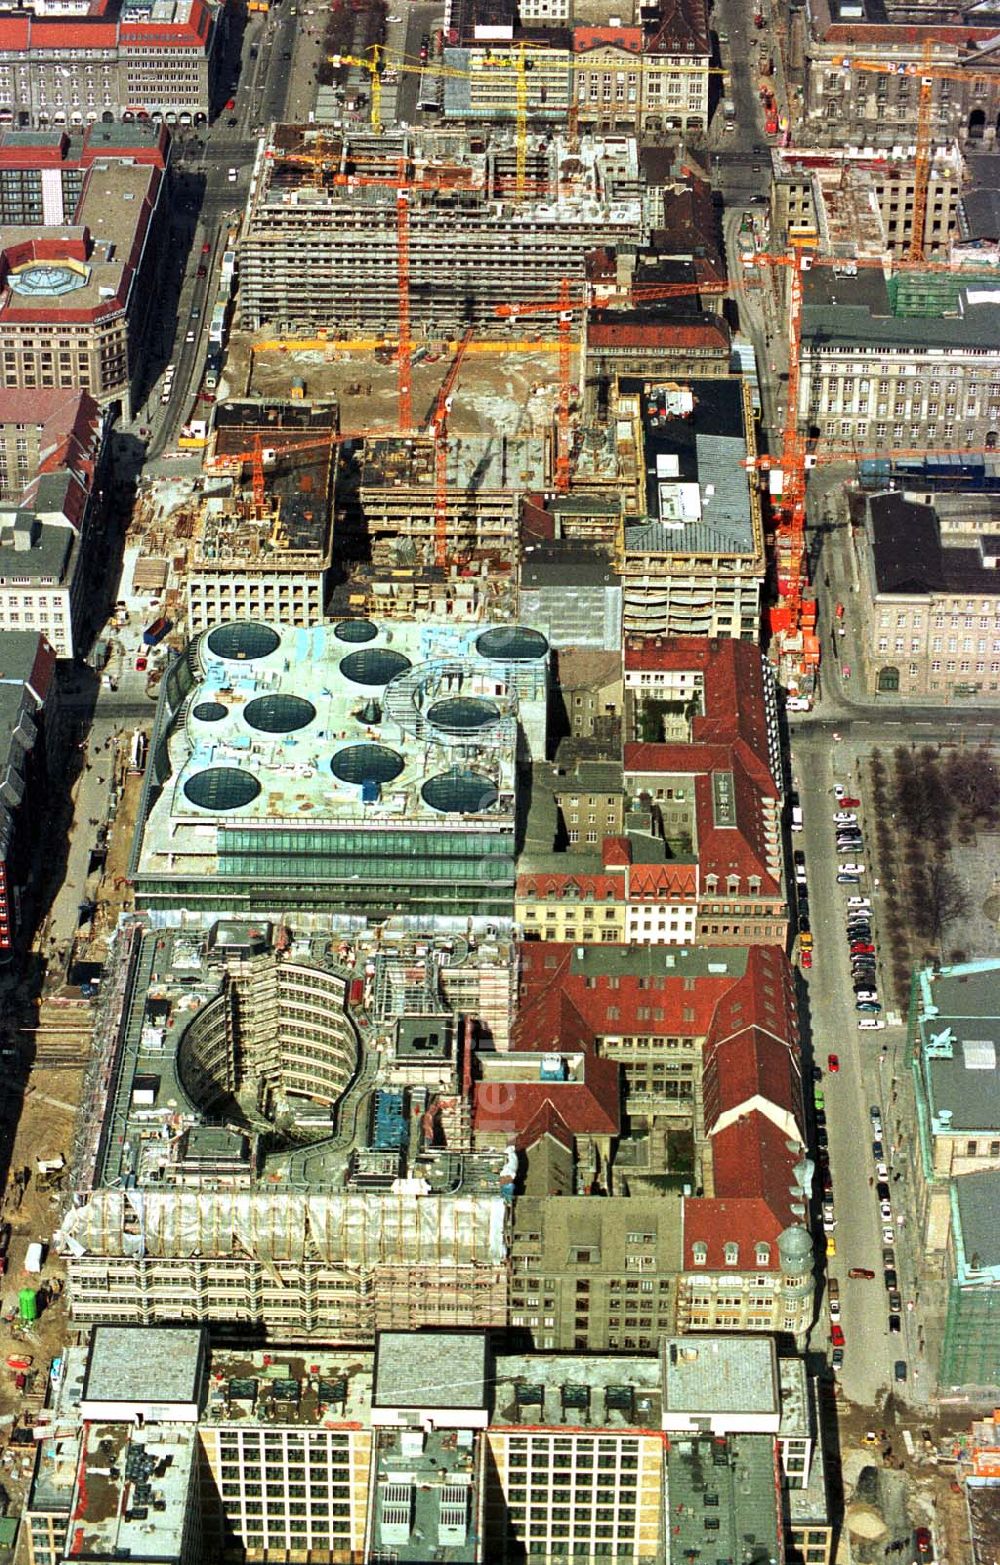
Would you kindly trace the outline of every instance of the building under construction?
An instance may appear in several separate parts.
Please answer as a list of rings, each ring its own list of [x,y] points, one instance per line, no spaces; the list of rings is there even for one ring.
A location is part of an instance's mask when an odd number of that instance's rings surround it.
[[[460,923],[512,915],[519,761],[544,756],[547,730],[548,643],[541,633],[522,626],[348,620],[298,630],[250,620],[227,621],[192,641],[162,681],[130,870],[138,906],[179,922],[187,913],[289,916],[291,911],[326,912],[351,930],[395,916]]]
[[[511,436],[498,432],[493,434],[452,436],[448,439],[445,499],[445,545],[447,558],[511,561],[515,553],[522,493],[547,489],[550,484],[550,441],[544,436]],[[359,453],[359,498],[362,522],[374,566],[435,564],[436,530],[435,441],[424,437],[409,439],[389,437],[368,439]]]
[[[551,299],[562,278],[583,285],[586,253],[599,245],[634,246],[648,240],[648,218],[634,140],[585,138],[575,150],[559,137],[530,137],[520,189],[513,133],[485,128],[480,132],[426,131],[353,136],[281,125],[260,146],[240,241],[240,297],[243,325],[254,331],[266,322],[278,330],[323,329],[333,335],[368,334],[398,335],[400,292],[406,281],[413,330],[439,337],[459,333],[471,324],[499,326],[495,308],[502,303]],[[532,317],[532,334],[555,329],[555,317]]]
[[[216,407],[213,451],[204,464],[210,474],[231,475],[229,488],[212,483],[200,508],[186,574],[188,627],[195,634],[241,614],[295,627],[320,624],[326,606],[333,549],[334,494],[338,452],[336,403],[226,401]]]
[[[504,1153],[474,1152],[462,1088],[474,1032],[504,1048],[513,999],[514,947],[508,937],[421,937],[389,929],[361,945],[324,932],[299,933],[264,922],[225,921],[192,930],[120,930],[115,959],[124,972],[108,975],[120,999],[105,1015],[86,1118],[92,1141],[79,1149],[76,1198],[55,1241],[67,1260],[72,1318],[140,1324],[185,1320],[281,1339],[369,1342],[378,1328],[430,1324],[497,1326],[506,1322],[509,1173]]]

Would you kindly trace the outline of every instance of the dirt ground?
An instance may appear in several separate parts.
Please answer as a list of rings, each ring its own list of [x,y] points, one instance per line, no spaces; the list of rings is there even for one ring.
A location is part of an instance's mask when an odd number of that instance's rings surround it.
[[[303,379],[307,398],[338,397],[342,430],[398,430],[398,379],[395,364],[378,364],[372,351],[345,352],[325,347],[260,350],[249,337],[234,333],[227,362],[227,383],[231,395],[288,396],[293,378]],[[467,350],[453,391],[448,427],[459,436],[503,428],[508,433],[528,434],[550,425],[558,400],[558,357],[554,343],[529,343],[516,348],[503,342],[474,342]],[[416,425],[426,428],[451,362],[451,353],[440,343],[415,349],[412,371],[412,401]],[[574,352],[570,374],[578,377],[578,360]]]
[[[66,1203],[75,1126],[92,1034],[92,1008],[75,987],[47,988],[30,1017],[33,1062],[21,1090],[0,1098],[0,1116],[6,1116],[5,1138],[11,1138],[10,1173],[0,1201],[0,1223],[10,1226],[5,1272],[0,1283],[0,1481],[9,1493],[11,1514],[20,1510],[28,1494],[35,1446],[17,1444],[16,1430],[29,1426],[44,1404],[50,1367],[73,1336],[67,1312],[62,1261],[47,1248]],[[141,777],[128,775],[112,828],[105,871],[87,886],[99,903],[95,930],[83,929],[74,950],[75,961],[104,961],[107,938],[121,911],[129,906],[130,891],[124,881],[141,788]],[[18,1318],[19,1290],[30,1286],[39,1292],[40,1313],[34,1324],[22,1325]],[[37,1240],[47,1246],[41,1274],[29,1274],[23,1269],[28,1246]],[[61,1158],[67,1162],[65,1172],[47,1178],[39,1174],[37,1161]],[[16,1376],[24,1372],[28,1384],[19,1388]]]

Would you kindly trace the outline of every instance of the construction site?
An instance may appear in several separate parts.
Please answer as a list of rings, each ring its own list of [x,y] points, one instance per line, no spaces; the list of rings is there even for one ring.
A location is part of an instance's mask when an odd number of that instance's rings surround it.
[[[474,1151],[464,1098],[474,1030],[504,1048],[513,1004],[516,950],[509,935],[417,937],[389,927],[367,940],[233,920],[171,931],[150,930],[133,920],[120,927],[105,979],[109,998],[98,1026],[74,1155],[77,1198],[54,1241],[66,1260],[73,1320],[144,1324],[184,1318],[286,1340],[371,1341],[377,1328],[449,1319],[455,1325],[503,1325],[507,1307],[506,1257],[510,1169],[504,1152]]]
[[[279,126],[261,146],[239,241],[240,303],[243,328],[257,330],[266,324],[283,331],[322,327],[338,337],[364,334],[398,337],[408,324],[429,339],[460,335],[470,325],[495,324],[497,305],[548,299],[561,278],[582,283],[587,252],[601,245],[639,245],[646,241],[653,212],[644,193],[634,139],[584,140],[575,151],[559,139],[530,136],[521,161],[512,134],[484,128],[480,135],[445,131],[347,137],[294,126]],[[408,279],[399,283],[398,231],[407,230]]]

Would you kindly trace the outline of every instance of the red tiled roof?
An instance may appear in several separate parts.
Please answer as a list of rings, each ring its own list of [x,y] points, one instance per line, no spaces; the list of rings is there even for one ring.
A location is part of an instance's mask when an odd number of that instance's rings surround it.
[[[517,897],[534,897],[570,901],[577,903],[588,900],[586,893],[591,893],[594,900],[624,900],[624,877],[591,873],[555,873],[543,872],[517,875],[516,891]]]
[[[660,864],[648,864],[632,865],[628,873],[628,885],[629,899],[671,900],[684,899],[692,900],[696,898],[698,886],[698,865],[668,862]]]
[[[705,0],[661,0],[659,20],[647,37],[644,52],[648,54],[710,54],[710,45],[707,10]]]
[[[602,848],[602,857],[605,868],[626,866],[630,864],[632,859],[632,849],[630,839],[626,836],[608,836],[603,839]]]
[[[75,18],[58,21],[32,21],[30,35],[30,48],[35,49],[50,49],[57,52],[73,50],[112,49],[117,45],[117,25],[113,22],[106,22],[84,18]]]
[[[31,20],[30,16],[0,17],[0,50],[13,50],[27,52],[29,45],[29,37]]]
[[[535,1127],[544,1111],[551,1111],[573,1136],[596,1135],[617,1136],[620,1130],[619,1097],[619,1067],[617,1062],[591,1055],[585,1061],[583,1081],[557,1082],[477,1082],[473,1091],[473,1131],[481,1135],[505,1133],[519,1145],[526,1145],[525,1137],[530,1127]]]
[[[638,53],[642,51],[643,37],[642,29],[638,27],[590,26],[576,26],[573,32],[573,47],[575,52],[583,52],[609,45],[615,46],[632,53]]]
[[[725,768],[729,765],[730,749],[724,744],[689,744],[679,741],[665,742],[629,741],[624,746],[624,771],[626,775],[653,773],[691,775],[717,768]]]
[[[679,349],[708,348],[728,348],[730,334],[720,317],[696,322],[677,320],[616,321],[613,316],[599,316],[592,314],[588,322],[587,339],[590,346],[597,348],[619,347],[630,348],[657,348],[667,351]]]
[[[519,1000],[513,1031],[514,1045],[516,1049],[550,1050],[591,1047],[598,1036],[629,1034],[708,1036],[718,1004],[729,991],[743,982],[728,972],[699,977],[693,990],[685,990],[683,975],[668,970],[649,978],[646,965],[638,959],[634,973],[616,971],[616,986],[599,973],[591,988],[583,971],[572,972],[575,945],[567,942],[528,942],[521,950]],[[623,946],[594,947],[620,956]],[[650,1011],[650,1017],[638,1017],[639,1008]],[[653,1018],[653,1008],[663,1014]]]
[[[778,1221],[766,1200],[755,1198],[689,1198],[683,1201],[683,1269],[694,1273],[719,1271],[778,1270],[780,1264],[777,1249],[777,1239],[788,1223]],[[768,1267],[758,1267],[754,1248],[759,1241],[771,1246]],[[723,1246],[732,1242],[739,1244],[738,1265],[726,1267]],[[707,1262],[696,1266],[694,1262],[694,1247],[700,1241],[707,1249]]]
[[[160,22],[146,19],[141,21],[122,19],[120,33],[123,48],[138,44],[176,44],[203,45],[210,29],[210,17],[203,0],[192,0],[189,16],[184,23]]]

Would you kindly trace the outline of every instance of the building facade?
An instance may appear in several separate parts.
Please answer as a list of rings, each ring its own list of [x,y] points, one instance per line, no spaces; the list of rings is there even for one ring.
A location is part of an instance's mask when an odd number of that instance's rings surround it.
[[[23,390],[76,387],[88,391],[103,408],[116,404],[132,417],[131,385],[138,363],[162,248],[159,244],[167,203],[168,136],[164,130],[97,123],[88,128],[81,143],[59,132],[44,140],[31,133],[5,132],[0,143],[0,177],[34,215],[25,226],[5,229],[0,264],[3,286],[0,296],[1,386]],[[40,212],[36,195],[44,191]]]
[[[0,19],[0,123],[21,127],[81,127],[98,122],[149,120],[182,125],[205,122],[210,114],[216,44],[222,30],[224,9],[198,0],[171,0],[154,8],[140,0],[126,0],[117,16],[107,3],[91,7],[85,15],[52,17],[30,10]]]
[[[860,592],[857,602],[856,640],[865,688],[874,693],[900,694],[909,697],[999,699],[1000,674],[1000,510],[993,497],[944,492],[917,500],[898,492],[874,494],[856,502],[857,526],[851,531]]]
[[[915,449],[959,452],[990,447],[1000,439],[1000,305],[992,288],[977,291],[975,282],[963,287],[961,277],[901,275],[890,286],[879,270],[858,271],[845,262],[845,271],[814,268],[807,274],[803,307],[800,418],[827,450],[866,451]]]
[[[0,500],[0,630],[42,633],[60,658],[71,658],[87,644],[92,532],[102,507],[108,422],[90,392],[50,388],[0,392],[0,470],[7,487],[7,498]]]

